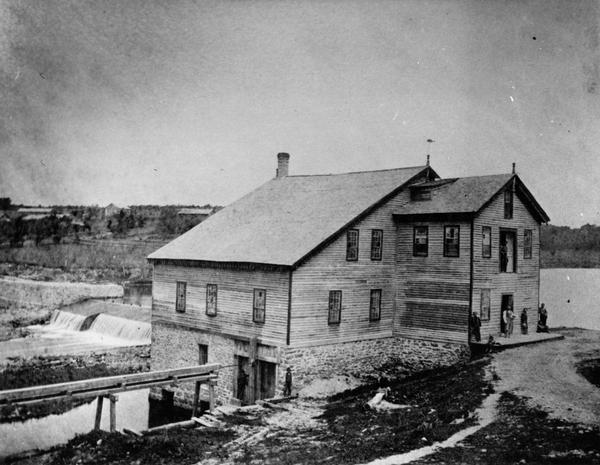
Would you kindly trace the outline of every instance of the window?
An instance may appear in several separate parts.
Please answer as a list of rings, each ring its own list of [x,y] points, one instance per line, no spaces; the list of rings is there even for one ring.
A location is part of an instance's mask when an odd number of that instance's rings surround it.
[[[202,344],[198,344],[199,352],[199,365],[203,365],[208,363],[208,345]]]
[[[329,300],[328,323],[331,324],[339,324],[341,319],[341,311],[342,291],[340,290],[329,291]]]
[[[428,226],[415,226],[413,233],[413,256],[428,256]]]
[[[218,289],[216,284],[207,284],[206,291],[206,315],[211,316],[217,316],[217,295]]]
[[[517,246],[516,235],[514,231],[500,230],[499,239],[499,250],[500,268],[500,272],[505,272],[509,273],[516,272],[516,254]]]
[[[524,258],[529,259],[533,258],[532,257],[532,230],[525,229],[524,234]]]
[[[480,318],[483,322],[490,319],[490,293],[491,293],[490,289],[481,289],[480,310]]]
[[[513,194],[512,190],[508,189],[506,189],[504,193],[504,218],[507,219],[512,219],[513,217]]]
[[[371,248],[371,260],[378,261],[382,260],[382,246],[383,230],[377,229],[372,229]]]
[[[459,233],[460,229],[459,226],[444,226],[444,257],[459,257]]]
[[[264,323],[265,319],[266,295],[266,290],[262,289],[254,289],[253,314],[253,321],[257,323]]]
[[[359,241],[359,231],[355,229],[350,229],[347,233],[347,246],[346,261],[358,261]]]
[[[380,320],[381,306],[381,299],[382,289],[373,289],[370,293],[370,308],[369,317],[370,321],[375,321]]]
[[[176,281],[176,311],[182,313],[186,311],[186,282]]]
[[[485,258],[490,258],[491,256],[491,227],[487,227],[486,226],[482,227],[482,257]]]

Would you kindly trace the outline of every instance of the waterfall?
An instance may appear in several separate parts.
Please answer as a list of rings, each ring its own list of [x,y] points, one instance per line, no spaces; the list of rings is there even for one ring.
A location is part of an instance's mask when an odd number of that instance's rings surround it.
[[[52,314],[51,319],[49,324],[54,328],[60,329],[64,329],[76,331],[80,330],[83,324],[86,319],[86,315],[81,315],[59,310],[54,310]]]
[[[127,319],[105,314],[99,314],[91,324],[89,331],[123,339],[148,342],[146,341],[150,341],[151,333],[151,325],[148,323]]]

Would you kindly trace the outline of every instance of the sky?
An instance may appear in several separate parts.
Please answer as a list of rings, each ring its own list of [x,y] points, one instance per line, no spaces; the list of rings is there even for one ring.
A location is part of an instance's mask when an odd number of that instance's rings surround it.
[[[274,177],[277,152],[290,152],[290,174],[333,173],[423,165],[429,152],[432,166],[443,178],[511,172],[511,162],[516,162],[517,172],[556,225],[576,226],[600,223],[600,2],[593,0],[281,1],[29,0],[0,0],[0,195],[25,204],[228,204]]]

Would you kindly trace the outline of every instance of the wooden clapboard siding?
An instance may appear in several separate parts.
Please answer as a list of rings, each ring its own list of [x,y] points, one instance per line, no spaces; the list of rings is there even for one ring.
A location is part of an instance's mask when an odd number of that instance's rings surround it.
[[[155,264],[154,269],[153,294],[153,321],[160,321],[187,326],[226,335],[236,335],[244,337],[257,337],[262,341],[283,345],[286,341],[289,280],[289,273],[285,271],[246,271],[231,269],[219,269],[206,266],[195,267]],[[253,291],[256,288],[266,289],[265,324],[254,323],[252,319],[253,303]],[[217,316],[207,316],[205,312],[206,308],[206,284],[218,284]],[[185,281],[187,286],[186,312],[182,313],[175,312],[176,281]]]
[[[518,196],[514,196],[513,219],[504,219],[504,212],[503,193],[499,193],[477,217],[474,221],[474,254],[473,309],[479,311],[481,302],[481,289],[490,289],[491,316],[489,321],[482,321],[481,334],[485,341],[490,334],[495,337],[499,334],[501,313],[501,294],[513,294],[514,309],[516,317],[515,322],[515,332],[519,331],[520,316],[522,308],[529,308],[529,326],[534,332],[537,321],[537,310],[539,298],[539,249],[540,225],[533,217]],[[514,229],[517,233],[517,273],[499,273],[499,236],[500,228]],[[490,258],[482,258],[482,226],[488,226],[492,228],[492,245]],[[529,260],[524,258],[524,229],[532,229],[532,256]]]
[[[290,341],[291,346],[299,346],[336,343],[391,336],[395,297],[395,275],[396,229],[392,214],[409,201],[409,190],[403,190],[358,222],[349,228],[359,229],[359,256],[357,261],[346,262],[346,236],[345,232],[314,256],[309,259],[293,272],[292,281],[291,336]],[[342,290],[341,320],[339,324],[328,325],[328,298],[330,290]],[[381,319],[377,321],[369,321],[370,289],[382,289],[381,310]],[[372,261],[370,257],[371,249],[371,229],[383,229],[382,261]]]
[[[393,327],[395,335],[433,340],[437,341],[466,343],[467,339],[469,303],[470,275],[470,222],[446,222],[438,221],[406,222],[400,221],[397,228],[396,310],[397,314]],[[460,226],[459,245],[459,257],[443,257],[443,242],[444,228],[447,224]],[[415,226],[428,226],[428,257],[413,257],[413,231]]]

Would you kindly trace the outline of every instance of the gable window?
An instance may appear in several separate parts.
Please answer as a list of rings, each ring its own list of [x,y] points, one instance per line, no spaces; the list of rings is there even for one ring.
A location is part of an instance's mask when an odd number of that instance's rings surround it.
[[[379,229],[372,229],[371,248],[371,260],[378,261],[382,260],[382,246],[383,230]]]
[[[482,229],[482,257],[485,258],[490,258],[491,256],[491,227],[483,226]]]
[[[176,283],[176,311],[183,313],[186,311],[186,282],[178,281]]]
[[[506,189],[504,193],[504,218],[507,219],[512,219],[513,217],[513,194],[512,190],[508,189]]]
[[[524,258],[529,259],[533,258],[532,257],[532,230],[526,229],[525,228],[524,235]]]
[[[266,294],[266,289],[254,289],[253,312],[253,321],[257,323],[265,323]]]
[[[413,256],[428,256],[428,226],[415,226],[413,233]]]
[[[356,229],[351,229],[347,231],[347,244],[346,261],[358,261],[359,243],[359,231]]]
[[[490,319],[490,293],[491,293],[490,289],[481,289],[480,310],[480,318],[482,321],[486,321]]]
[[[446,257],[459,257],[459,236],[460,226],[444,226],[444,251],[443,255]]]
[[[341,313],[342,291],[340,290],[329,291],[328,321],[328,324],[339,324],[341,320]]]
[[[207,284],[206,291],[206,315],[211,316],[217,316],[217,295],[218,289],[216,284]]]
[[[499,239],[499,250],[500,268],[500,272],[512,273],[517,271],[516,258],[516,254],[517,246],[516,235],[514,231],[500,230]]]
[[[375,321],[380,320],[381,308],[381,301],[382,289],[372,289],[370,293],[370,308],[369,317],[370,321]]]

